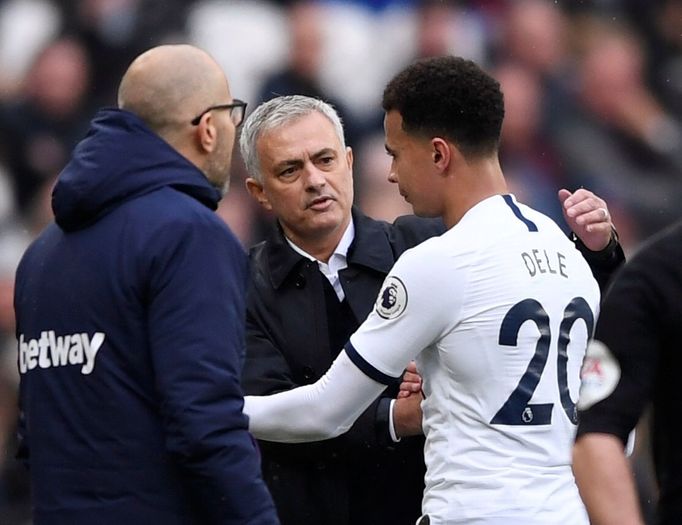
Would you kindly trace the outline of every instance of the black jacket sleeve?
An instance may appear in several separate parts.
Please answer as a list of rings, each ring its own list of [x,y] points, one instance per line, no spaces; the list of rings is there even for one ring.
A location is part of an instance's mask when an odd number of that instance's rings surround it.
[[[617,436],[625,443],[629,432],[637,423],[647,404],[654,399],[657,404],[656,415],[661,435],[676,435],[677,419],[665,411],[675,412],[676,400],[680,399],[677,374],[682,360],[679,356],[677,332],[682,312],[679,292],[682,288],[682,272],[680,268],[680,247],[682,243],[682,225],[675,236],[659,238],[641,249],[623,268],[614,280],[605,296],[595,331],[595,339],[607,347],[620,367],[620,378],[613,392],[607,397],[581,413],[578,434],[593,432],[611,433]]]
[[[589,249],[584,244],[574,233],[571,233],[571,238],[575,244],[576,248],[580,251],[592,270],[593,276],[597,281],[603,295],[612,277],[625,261],[625,256],[617,235],[614,229],[610,242],[603,250],[596,252]]]

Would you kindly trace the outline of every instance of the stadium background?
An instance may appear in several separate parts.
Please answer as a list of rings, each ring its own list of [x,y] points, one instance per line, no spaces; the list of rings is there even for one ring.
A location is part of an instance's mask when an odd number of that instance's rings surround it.
[[[626,252],[632,254],[643,240],[682,215],[682,1],[678,0],[469,0],[281,1],[169,0],[3,0],[0,9],[0,525],[29,525],[30,499],[25,471],[14,459],[17,375],[12,298],[14,269],[24,249],[51,218],[50,189],[75,144],[83,135],[97,107],[115,105],[117,81],[134,56],[155,44],[189,42],[210,51],[227,72],[233,96],[247,101],[250,109],[274,94],[299,93],[326,98],[339,109],[345,124],[348,142],[354,149],[356,203],[371,216],[390,220],[411,210],[386,182],[389,160],[384,151],[380,101],[383,85],[397,70],[417,57],[452,53],[476,60],[501,81],[507,108],[501,146],[502,167],[517,198],[561,220],[556,190],[586,186],[607,200]],[[244,168],[236,155],[230,192],[218,211],[247,247],[260,239],[269,220],[244,191]],[[634,463],[647,518],[656,495],[647,454],[646,431],[642,431]]]

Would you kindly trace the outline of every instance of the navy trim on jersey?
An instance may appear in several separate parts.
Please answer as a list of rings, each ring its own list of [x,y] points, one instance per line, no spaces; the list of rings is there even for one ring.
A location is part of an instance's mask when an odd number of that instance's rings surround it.
[[[524,217],[518,207],[514,202],[511,196],[507,194],[501,195],[507,204],[511,209],[516,217],[527,225],[529,231],[534,232],[538,231],[536,224],[530,220]]]
[[[344,349],[350,359],[365,375],[378,382],[386,385],[390,385],[400,378],[395,378],[381,372],[363,358],[352,345],[349,340],[345,346]]]

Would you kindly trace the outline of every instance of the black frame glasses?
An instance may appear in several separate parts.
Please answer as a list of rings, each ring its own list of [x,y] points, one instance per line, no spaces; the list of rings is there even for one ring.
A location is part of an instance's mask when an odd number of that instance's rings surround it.
[[[191,124],[195,126],[199,124],[203,116],[207,113],[214,110],[219,110],[230,109],[230,116],[235,126],[239,126],[243,121],[246,112],[247,102],[237,99],[233,99],[233,102],[229,104],[221,104],[208,107],[193,119],[192,118]]]

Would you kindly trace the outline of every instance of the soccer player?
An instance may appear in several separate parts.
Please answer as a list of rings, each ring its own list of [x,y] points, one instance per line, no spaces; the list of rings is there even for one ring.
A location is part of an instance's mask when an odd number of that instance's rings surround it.
[[[574,401],[579,387],[579,370],[598,309],[599,289],[584,259],[554,222],[509,195],[496,151],[505,108],[498,83],[472,62],[451,56],[418,61],[393,78],[384,93],[386,148],[393,161],[389,177],[419,216],[442,217],[449,231],[403,253],[386,278],[372,313],[353,335],[326,375],[314,384],[266,397],[246,397],[245,412],[250,415],[250,430],[260,439],[291,442],[325,439],[343,433],[390,381],[398,377],[414,357],[423,376],[423,429],[426,436],[425,458],[427,469],[421,523],[587,524],[587,517],[571,472],[570,453],[577,420]],[[412,403],[417,410],[418,396],[410,396],[395,403]]]

